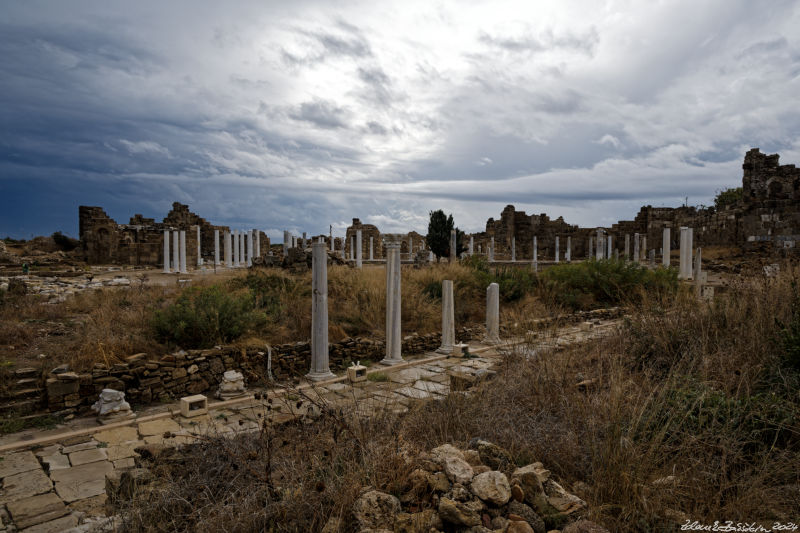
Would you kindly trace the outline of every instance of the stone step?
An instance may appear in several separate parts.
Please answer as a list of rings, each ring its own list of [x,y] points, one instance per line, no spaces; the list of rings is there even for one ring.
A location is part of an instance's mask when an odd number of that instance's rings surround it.
[[[12,398],[17,399],[22,399],[38,397],[42,396],[42,390],[37,388],[26,388],[17,390],[11,393]]]

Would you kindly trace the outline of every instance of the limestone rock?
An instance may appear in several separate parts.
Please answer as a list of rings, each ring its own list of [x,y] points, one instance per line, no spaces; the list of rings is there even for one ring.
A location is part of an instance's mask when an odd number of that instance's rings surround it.
[[[588,507],[585,501],[574,495],[569,493],[559,484],[552,480],[548,479],[544,484],[544,489],[547,496],[547,502],[561,513],[568,514],[584,509]]]
[[[496,470],[507,468],[513,464],[512,458],[508,452],[500,447],[490,442],[480,439],[471,439],[469,448],[477,450],[482,463]]]
[[[467,484],[471,481],[474,475],[474,472],[471,466],[463,459],[454,455],[444,457],[444,470],[450,480],[455,483]]]
[[[436,530],[440,530],[444,527],[441,519],[435,510],[431,509],[427,509],[424,511],[410,514],[408,513],[401,513],[396,516],[394,527],[394,533],[416,533],[422,531],[427,532],[432,528]]]
[[[353,505],[352,511],[360,529],[372,529],[387,528],[391,529],[393,526],[395,514],[399,513],[401,509],[400,501],[396,497],[380,491],[375,490],[371,490],[362,494]]]
[[[534,533],[534,531],[528,523],[524,521],[513,521],[508,523],[508,528],[506,529],[506,533]]]
[[[538,463],[534,463],[517,469],[512,473],[511,480],[511,484],[519,484],[524,494],[524,501],[540,512],[544,512],[547,508],[547,502],[544,493],[544,489],[538,474],[539,470]]]
[[[56,519],[67,514],[68,510],[62,501],[55,493],[50,492],[48,493],[31,497],[8,503],[7,506],[16,526],[20,529]]]
[[[437,473],[428,474],[428,485],[429,489],[433,492],[446,492],[451,489],[451,485],[448,479],[446,474],[443,472],[435,472]]]
[[[463,453],[463,457],[467,463],[474,467],[482,465],[479,453],[475,450],[465,450]]]
[[[233,370],[228,370],[223,374],[223,378],[216,395],[217,399],[226,400],[243,396],[245,393],[245,389],[244,378],[241,372]]]
[[[458,502],[448,498],[440,498],[438,510],[441,520],[451,524],[470,527],[481,525],[481,516],[480,512],[482,505],[478,501],[464,502]]]
[[[465,459],[464,453],[457,448],[449,444],[445,444],[431,450],[431,459],[439,464],[444,465],[444,461],[446,457],[455,456],[461,459]]]
[[[472,492],[482,500],[493,504],[497,506],[505,505],[511,497],[511,488],[507,478],[504,474],[498,471],[491,471],[479,474],[473,478],[471,485]]]
[[[131,418],[135,416],[131,409],[130,404],[125,401],[125,394],[126,393],[108,388],[102,390],[99,400],[92,406],[92,410],[97,411],[99,421],[104,424],[109,424]]]
[[[512,501],[508,507],[508,512],[520,517],[529,524],[535,533],[545,533],[546,529],[543,519],[529,506],[523,503],[516,501]]]

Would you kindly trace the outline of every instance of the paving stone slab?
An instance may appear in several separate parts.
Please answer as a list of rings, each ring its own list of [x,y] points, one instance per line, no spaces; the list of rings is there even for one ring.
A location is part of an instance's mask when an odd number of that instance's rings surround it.
[[[413,399],[423,399],[432,398],[432,393],[425,391],[410,386],[408,387],[404,387],[395,391],[397,394]]]
[[[412,383],[417,380],[434,376],[437,373],[419,368],[413,367],[397,371],[388,373],[389,380],[396,383]]]
[[[138,455],[134,450],[138,447],[145,444],[143,440],[112,446],[106,449],[107,458],[111,461],[116,461],[121,459],[134,457]]]
[[[444,385],[430,381],[424,380],[419,380],[413,384],[413,388],[432,393],[443,395],[447,395],[449,392],[449,386]]]
[[[82,450],[69,454],[70,463],[74,466],[77,466],[98,461],[107,460],[107,454],[106,449],[100,448]]]
[[[62,450],[62,453],[66,454],[70,454],[74,452],[82,451],[97,448],[98,442],[93,439],[82,443],[69,446],[65,446]]]
[[[94,439],[100,442],[103,442],[111,446],[131,441],[134,441],[138,439],[138,433],[136,428],[131,426],[126,426],[102,431],[94,434]]]
[[[49,456],[45,456],[41,458],[42,463],[47,467],[47,470],[51,472],[55,470],[67,468],[71,467],[68,456],[60,453],[56,453]]]
[[[77,525],[79,520],[73,515],[71,514],[52,521],[47,522],[32,526],[21,531],[20,533],[60,533]]]
[[[31,451],[23,451],[3,456],[0,462],[0,479],[23,472],[40,468],[39,462]]]
[[[140,435],[147,436],[162,435],[167,432],[171,433],[180,431],[181,429],[180,425],[172,419],[167,418],[161,419],[144,422],[138,424],[138,431]]]
[[[0,503],[4,502],[8,503],[29,497],[48,492],[52,489],[52,484],[49,477],[43,471],[40,466],[37,470],[31,470],[6,477],[3,481],[3,487],[0,491]]]
[[[88,516],[105,516],[106,514],[105,505],[107,501],[107,496],[104,492],[103,494],[80,500],[71,503],[67,506],[70,510],[84,513]]]
[[[70,437],[60,442],[64,446],[70,446],[78,444],[87,442],[93,439],[91,435],[80,435],[78,436]]]
[[[8,504],[7,508],[12,517],[17,528],[21,529],[38,524],[56,519],[67,514],[69,511],[60,498],[53,491],[45,494],[25,498]]]
[[[103,494],[105,489],[105,476],[113,472],[113,464],[108,461],[98,461],[62,470],[58,470],[51,473],[51,477],[55,484],[56,491],[67,503]]]
[[[34,451],[34,454],[38,457],[43,457],[55,455],[60,453],[62,446],[57,444],[52,445],[40,448]]]
[[[126,469],[135,467],[135,461],[133,457],[126,458],[120,459],[113,461],[114,469],[119,470]]]

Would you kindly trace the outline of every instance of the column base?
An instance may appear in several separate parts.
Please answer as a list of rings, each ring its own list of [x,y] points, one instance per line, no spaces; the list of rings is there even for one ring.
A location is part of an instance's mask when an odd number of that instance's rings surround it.
[[[491,338],[489,337],[485,337],[482,339],[482,343],[488,345],[497,345],[502,344],[502,340],[498,337]]]
[[[321,381],[338,377],[330,371],[326,372],[310,372],[304,377],[312,381]]]
[[[384,359],[380,361],[380,364],[391,366],[404,363],[406,362],[401,357],[396,359],[392,359],[384,358]]]
[[[453,350],[453,345],[443,345],[434,351],[437,353],[446,354],[452,354]]]

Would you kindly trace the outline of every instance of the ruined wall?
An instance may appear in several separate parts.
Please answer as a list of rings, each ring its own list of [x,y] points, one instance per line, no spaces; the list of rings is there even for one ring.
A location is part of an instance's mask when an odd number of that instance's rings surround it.
[[[373,237],[373,259],[384,259],[385,253],[380,231],[375,225],[361,223],[360,219],[353,217],[352,224],[346,230],[345,253],[348,260],[351,256],[351,244],[356,242],[357,229],[362,231],[362,260],[369,260],[369,245],[370,237]],[[340,251],[340,246],[336,248]],[[353,253],[353,257],[357,256]]]

